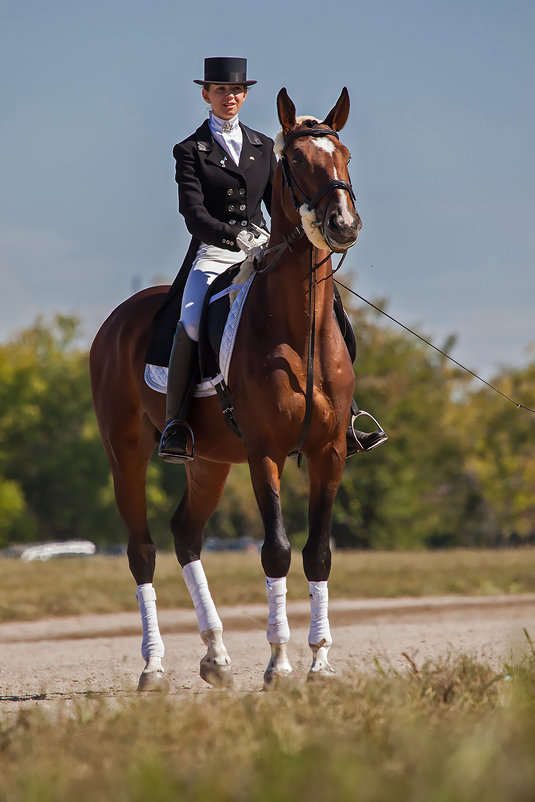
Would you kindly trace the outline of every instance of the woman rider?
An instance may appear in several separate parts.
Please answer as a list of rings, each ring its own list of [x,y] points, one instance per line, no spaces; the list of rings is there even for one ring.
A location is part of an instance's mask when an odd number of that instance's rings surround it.
[[[272,185],[276,166],[272,139],[245,126],[239,119],[239,112],[246,99],[248,87],[257,82],[246,78],[247,59],[217,57],[204,59],[204,79],[194,81],[202,86],[202,97],[210,106],[209,118],[190,136],[174,147],[180,212],[192,237],[188,253],[164,305],[155,318],[155,334],[147,355],[147,363],[165,364],[165,332],[170,329],[164,322],[173,316],[173,326],[178,316],[178,305],[181,301],[179,321],[174,335],[169,361],[165,427],[158,452],[166,461],[183,462],[193,457],[193,443],[187,417],[196,367],[200,317],[207,288],[216,277],[229,267],[243,260],[246,256],[237,243],[238,234],[255,226],[265,228],[261,207],[262,201],[270,214]],[[348,430],[348,454],[368,450],[386,439],[384,432],[355,433],[351,425]]]

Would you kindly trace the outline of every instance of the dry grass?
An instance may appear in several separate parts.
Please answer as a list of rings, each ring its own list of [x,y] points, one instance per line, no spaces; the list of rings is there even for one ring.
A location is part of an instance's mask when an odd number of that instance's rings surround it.
[[[338,552],[334,554],[330,585],[331,598],[418,596],[452,594],[483,595],[535,592],[535,547],[514,550],[482,551],[457,550],[441,552]],[[135,588],[126,557],[97,557],[85,559],[56,560],[45,563],[25,563],[15,560],[0,560],[0,621],[24,620],[84,613],[135,610]],[[217,605],[265,602],[265,582],[258,553],[209,553],[202,557]],[[174,554],[159,554],[155,581],[160,608],[190,607],[191,603]],[[307,589],[299,553],[294,553],[289,582],[288,599],[306,599]]]
[[[101,700],[85,699],[67,714],[61,707],[53,715],[34,708],[0,722],[0,799],[12,802],[88,802],[112,800],[116,802],[291,802],[383,802],[391,799],[415,802],[531,802],[535,797],[535,660],[532,652],[518,665],[505,667],[500,674],[467,658],[414,667],[402,676],[383,669],[375,675],[321,685],[299,685],[282,692],[251,694],[216,692],[197,697],[126,699],[113,705]]]

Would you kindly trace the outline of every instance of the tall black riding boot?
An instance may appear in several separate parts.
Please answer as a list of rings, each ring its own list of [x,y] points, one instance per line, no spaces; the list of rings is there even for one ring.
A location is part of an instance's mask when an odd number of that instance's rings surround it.
[[[189,410],[193,388],[193,380],[198,362],[198,344],[189,338],[179,321],[176,331],[170,356],[168,376],[166,403],[166,425],[162,435],[159,447],[159,455],[167,462],[183,462],[193,459],[194,453],[194,446],[193,433],[186,420]]]

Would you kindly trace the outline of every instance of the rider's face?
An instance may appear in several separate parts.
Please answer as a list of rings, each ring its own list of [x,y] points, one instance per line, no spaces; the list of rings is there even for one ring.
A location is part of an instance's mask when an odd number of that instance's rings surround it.
[[[223,85],[211,84],[202,88],[202,95],[205,101],[210,104],[215,115],[221,119],[228,120],[235,116],[241,108],[246,97],[247,89],[244,85]]]

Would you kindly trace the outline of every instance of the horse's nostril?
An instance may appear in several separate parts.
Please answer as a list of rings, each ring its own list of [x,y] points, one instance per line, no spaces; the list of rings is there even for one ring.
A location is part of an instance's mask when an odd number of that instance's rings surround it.
[[[358,218],[350,220],[346,220],[341,214],[334,212],[328,217],[328,226],[331,234],[336,235],[339,241],[355,239],[360,229],[360,219]]]
[[[343,225],[343,217],[339,214],[335,212],[331,214],[329,221],[330,226],[334,229],[340,229]]]

